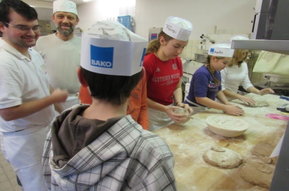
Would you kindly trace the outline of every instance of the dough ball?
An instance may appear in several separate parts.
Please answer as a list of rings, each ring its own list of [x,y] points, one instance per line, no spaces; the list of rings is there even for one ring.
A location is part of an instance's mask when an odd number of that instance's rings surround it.
[[[269,106],[269,103],[265,101],[263,101],[255,100],[255,104],[251,105],[251,104],[248,106],[253,107],[265,107]]]
[[[241,155],[232,150],[222,147],[217,146],[213,146],[210,150],[206,151],[203,155],[203,158],[208,164],[222,168],[226,168],[228,169],[237,167],[242,163],[242,159]]]
[[[264,163],[263,161],[257,160],[249,160],[240,167],[240,174],[243,179],[248,182],[252,184],[260,186],[265,188],[269,188],[271,184],[272,179],[274,170],[274,166],[269,164]]]

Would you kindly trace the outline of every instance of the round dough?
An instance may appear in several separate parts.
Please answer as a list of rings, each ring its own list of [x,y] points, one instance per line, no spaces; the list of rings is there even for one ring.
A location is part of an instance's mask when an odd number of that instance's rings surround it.
[[[228,168],[226,169],[238,167],[242,162],[242,158],[241,155],[232,150],[222,147],[217,146],[213,146],[210,150],[206,151],[203,155],[203,158],[208,164],[222,168]]]
[[[252,184],[260,186],[265,188],[269,188],[271,184],[271,181],[273,176],[274,166],[263,162],[258,160],[249,160],[251,161],[247,161],[244,165],[241,166],[240,170],[240,174],[243,179],[248,182]]]
[[[248,106],[255,107],[265,107],[269,106],[269,103],[265,101],[261,101],[255,100],[255,104],[251,105]]]

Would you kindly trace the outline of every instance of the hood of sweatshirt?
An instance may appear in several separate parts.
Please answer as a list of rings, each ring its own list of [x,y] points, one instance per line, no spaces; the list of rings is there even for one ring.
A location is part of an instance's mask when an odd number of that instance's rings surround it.
[[[50,161],[51,175],[51,181],[52,185],[57,185],[66,190],[85,190],[92,186],[97,184],[103,177],[107,177],[111,173],[126,173],[125,169],[129,163],[129,158],[142,133],[142,128],[128,115],[121,118],[115,118],[105,121],[95,120],[83,118],[82,114],[87,106],[82,106],[63,112],[54,122],[51,130],[52,150],[52,160]]]

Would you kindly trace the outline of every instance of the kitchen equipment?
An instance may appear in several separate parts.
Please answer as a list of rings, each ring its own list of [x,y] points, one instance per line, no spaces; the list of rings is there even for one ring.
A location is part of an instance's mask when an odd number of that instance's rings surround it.
[[[207,59],[208,55],[206,54],[201,54],[195,53],[195,59],[193,59],[197,62],[203,63],[207,63]]]
[[[237,117],[230,116],[224,115],[211,115],[213,116],[209,116],[206,120],[209,130],[210,130],[216,134],[226,137],[236,137],[242,135],[248,128],[248,124],[243,120]]]

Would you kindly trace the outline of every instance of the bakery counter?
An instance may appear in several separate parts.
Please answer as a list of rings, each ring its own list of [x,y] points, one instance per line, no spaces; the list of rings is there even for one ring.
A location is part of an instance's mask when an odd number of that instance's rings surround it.
[[[240,174],[240,168],[247,161],[255,157],[252,153],[252,149],[257,145],[266,144],[272,146],[273,149],[286,129],[288,120],[274,119],[268,117],[268,114],[286,115],[280,112],[275,108],[289,101],[279,99],[277,95],[267,95],[262,96],[254,97],[255,100],[262,99],[266,100],[269,106],[256,108],[248,107],[236,102],[234,102],[245,110],[245,115],[240,117],[248,123],[249,127],[245,133],[238,137],[228,138],[212,133],[208,128],[206,122],[206,117],[214,115],[226,115],[216,110],[210,109],[206,111],[192,115],[190,120],[182,126],[177,125],[173,125],[154,131],[167,142],[174,155],[175,161],[175,174],[177,185],[179,191],[239,191],[268,190],[268,188],[260,187],[252,184],[242,178]],[[210,150],[214,146],[218,146],[227,148],[240,154],[243,160],[242,164],[234,168],[227,169],[213,166],[204,161],[203,156],[206,151]]]

